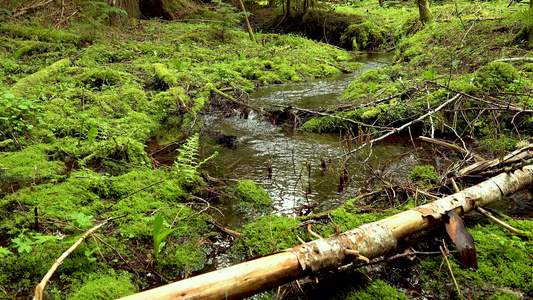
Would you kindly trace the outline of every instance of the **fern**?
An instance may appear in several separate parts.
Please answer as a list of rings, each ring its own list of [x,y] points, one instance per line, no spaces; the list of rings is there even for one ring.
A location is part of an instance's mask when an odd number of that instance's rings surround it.
[[[177,150],[180,152],[175,161],[174,166],[177,171],[177,175],[184,178],[186,182],[190,183],[195,181],[197,177],[196,178],[197,169],[202,165],[208,161],[216,156],[219,153],[217,152],[202,161],[199,160],[199,134],[194,134],[193,136],[189,137],[181,149]]]

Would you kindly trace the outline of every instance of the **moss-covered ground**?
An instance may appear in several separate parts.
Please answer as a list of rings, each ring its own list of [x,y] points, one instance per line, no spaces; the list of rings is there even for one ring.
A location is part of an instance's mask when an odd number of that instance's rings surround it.
[[[171,22],[130,19],[120,11],[90,1],[63,23],[55,24],[37,10],[19,18],[13,18],[10,6],[0,10],[0,251],[0,299],[27,298],[56,259],[95,223],[117,216],[78,247],[60,266],[44,291],[48,299],[113,299],[195,274],[208,267],[214,244],[222,235],[210,224],[220,212],[209,202],[215,193],[198,169],[213,153],[202,152],[196,135],[204,130],[199,116],[210,104],[212,90],[232,88],[248,92],[259,86],[319,78],[358,68],[350,52],[297,35],[257,32],[253,43],[243,29],[224,21],[235,17],[219,7],[198,10],[192,17],[214,22]],[[417,20],[417,9],[413,3],[390,1],[380,7],[377,1],[347,2],[343,4],[326,4],[307,16],[310,25],[330,12],[341,29],[334,39],[343,47],[356,50],[394,50],[396,64],[361,74],[342,94],[346,102],[358,105],[354,110],[328,112],[342,118],[319,117],[307,121],[301,129],[316,132],[359,131],[376,134],[377,129],[361,128],[341,118],[384,127],[402,125],[460,92],[461,100],[422,122],[413,131],[424,134],[435,127],[441,137],[469,136],[487,150],[514,149],[519,141],[528,140],[533,132],[531,113],[533,64],[522,61],[493,62],[501,58],[532,56],[524,32],[533,26],[523,3],[507,9],[507,2],[437,3],[432,9],[437,21],[422,26]],[[224,194],[244,208],[256,211],[262,216],[239,228],[243,238],[234,241],[231,253],[238,258],[273,253],[312,239],[307,226],[324,237],[413,208],[415,199],[387,199],[376,194],[364,207],[358,197],[327,213],[298,218],[271,213],[269,196],[251,181],[242,181]],[[467,230],[473,235],[478,250],[479,270],[462,270],[456,257],[450,256],[452,269],[464,296],[473,299],[517,299],[533,297],[532,220],[507,218],[509,223],[527,233],[521,238],[483,220],[467,221]],[[377,268],[358,273],[359,282],[342,281],[346,285],[315,295],[341,299],[404,299],[408,297],[450,298],[458,296],[440,256],[416,256],[412,261],[390,261]],[[180,144],[175,164],[162,165],[144,148],[153,138],[162,145]],[[425,189],[438,183],[433,166],[425,166],[412,173],[411,183]],[[436,252],[443,235],[437,230],[417,240],[411,249]],[[175,229],[155,248],[154,239],[167,229]],[[160,229],[154,230],[158,216],[164,218]]]

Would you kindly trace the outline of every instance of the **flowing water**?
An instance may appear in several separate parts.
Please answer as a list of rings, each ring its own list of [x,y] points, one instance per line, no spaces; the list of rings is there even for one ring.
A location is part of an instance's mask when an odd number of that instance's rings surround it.
[[[295,208],[305,206],[323,210],[332,208],[355,196],[367,178],[368,170],[364,170],[362,164],[349,162],[345,173],[344,155],[349,150],[344,136],[337,134],[319,134],[290,130],[282,130],[278,127],[251,114],[246,118],[220,118],[212,115],[205,118],[206,127],[237,137],[238,146],[234,151],[212,143],[207,152],[219,151],[219,155],[208,165],[207,170],[212,177],[227,179],[250,179],[263,187],[275,202],[275,207],[278,211],[294,213]],[[391,55],[385,56],[366,56],[358,60],[366,66],[361,71],[304,83],[280,85],[262,88],[250,95],[250,105],[270,109],[288,106],[311,109],[340,103],[340,94],[359,74],[368,69],[377,68],[390,63]],[[377,167],[413,148],[409,139],[395,138],[374,147],[366,166]],[[391,179],[404,182],[413,167],[419,164],[417,155],[412,154],[403,158],[400,163],[394,164],[389,167]],[[340,190],[339,185],[340,176],[350,181]]]

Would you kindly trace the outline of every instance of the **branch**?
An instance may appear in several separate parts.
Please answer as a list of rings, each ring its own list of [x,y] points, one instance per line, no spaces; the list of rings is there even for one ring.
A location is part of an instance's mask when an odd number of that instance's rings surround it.
[[[409,126],[422,120],[431,115],[432,115],[437,112],[450,103],[458,99],[458,98],[462,95],[458,93],[457,95],[450,99],[449,99],[433,110],[432,110],[416,119],[403,125],[398,128],[391,130],[387,133],[377,138],[371,140],[363,144],[357,148],[347,153],[346,156],[348,156],[354,153],[367,146],[367,144],[370,144],[370,146],[376,142],[385,138],[395,133],[397,133]]]
[[[517,57],[513,58],[505,58],[494,60],[494,62],[511,62],[518,61],[529,62],[533,62],[533,58],[529,57]]]
[[[517,106],[513,106],[508,103],[502,105],[502,104],[495,103],[487,100],[470,95],[460,91],[454,89],[442,84],[438,83],[434,81],[426,80],[426,82],[446,89],[450,91],[480,102],[506,109],[507,110],[511,109],[521,111],[522,109],[523,108]]]
[[[481,207],[480,206],[476,206],[476,211],[483,215],[495,223],[508,230],[514,233],[519,235],[523,235],[523,234],[520,230],[513,227],[498,219],[492,215],[492,214]]]
[[[67,256],[71,253],[90,235],[98,229],[110,221],[121,218],[122,218],[128,215],[126,214],[123,215],[109,218],[105,220],[101,223],[95,226],[86,232],[79,240],[60,256],[60,258],[56,260],[45,276],[43,278],[41,282],[36,286],[35,291],[34,300],[40,300],[44,299],[43,294],[44,289],[47,283],[54,273],[55,271],[61,264]]]
[[[360,126],[375,128],[380,129],[390,130],[395,129],[390,127],[376,126],[353,120],[354,119],[345,118],[338,116],[325,113],[313,110],[310,110],[291,106],[290,108],[293,109],[300,111],[327,117],[338,119],[344,121],[350,122]]]
[[[419,139],[420,139],[427,142],[432,143],[443,146],[458,152],[464,153],[467,157],[470,155],[476,160],[476,162],[482,161],[486,160],[484,158],[476,154],[472,153],[468,150],[464,148],[458,146],[454,144],[450,143],[440,140],[437,139],[420,136]]]

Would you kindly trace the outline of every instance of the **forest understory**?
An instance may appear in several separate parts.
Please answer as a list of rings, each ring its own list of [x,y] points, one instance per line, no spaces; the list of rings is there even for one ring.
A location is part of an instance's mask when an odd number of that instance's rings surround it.
[[[42,290],[45,299],[106,299],[123,297],[344,232],[439,199],[503,173],[516,171],[531,164],[533,152],[533,10],[528,2],[431,2],[432,21],[421,22],[417,3],[404,1],[288,2],[245,1],[246,15],[237,2],[161,1],[162,7],[128,6],[129,1],[0,1],[0,285],[0,299],[25,299],[34,297],[36,287],[51,268],[57,268]],[[466,229],[450,235],[443,223],[400,240],[395,251],[371,260],[324,271],[254,295],[250,299],[533,299],[533,196],[528,188],[484,208],[518,231],[508,230],[486,217],[483,209],[461,216]],[[333,137],[342,150],[335,156],[300,162],[293,156],[286,167],[293,170],[302,200],[289,206],[261,184],[246,176],[216,177],[213,170],[238,167],[243,157],[224,164],[216,159],[254,141],[208,125],[214,120],[253,119],[273,127],[271,135],[282,134],[288,139]],[[252,101],[251,94],[261,88],[315,82],[344,74],[356,74],[335,103],[308,108],[287,104],[267,108]],[[466,265],[454,240],[471,235],[477,258]],[[269,157],[253,168],[267,180],[275,180],[279,170]],[[385,54],[389,62],[374,68],[358,62],[362,56]],[[317,182],[333,187],[334,201],[321,200]],[[405,149],[389,158],[382,156],[381,147],[400,145]],[[78,241],[66,258],[61,255]],[[247,30],[245,16],[249,17],[251,33]]]

